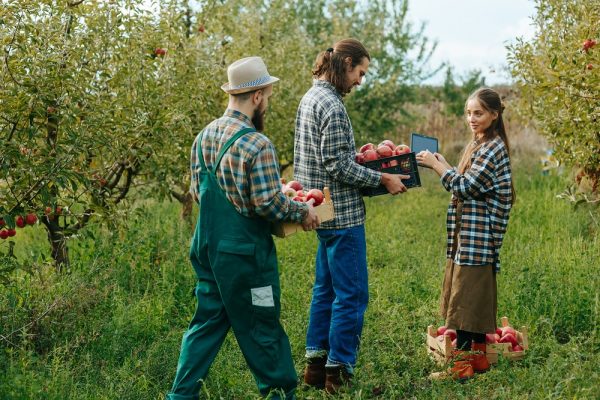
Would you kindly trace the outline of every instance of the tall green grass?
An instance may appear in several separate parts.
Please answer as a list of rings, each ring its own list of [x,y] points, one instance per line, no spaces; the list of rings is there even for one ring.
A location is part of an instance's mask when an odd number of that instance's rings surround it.
[[[354,388],[337,398],[346,399],[373,398],[373,389],[387,399],[483,398],[492,399],[519,398],[597,398],[600,388],[599,293],[600,239],[583,213],[573,213],[570,205],[554,196],[563,188],[560,176],[541,176],[535,168],[517,169],[516,182],[519,199],[513,210],[502,254],[503,269],[499,279],[499,317],[505,315],[517,326],[527,326],[530,339],[530,351],[525,359],[516,363],[502,360],[494,369],[464,384],[428,380],[429,373],[440,369],[428,358],[424,344],[426,326],[442,324],[437,308],[445,256],[445,212],[449,197],[430,171],[422,172],[423,186],[396,197],[384,196],[366,199],[370,296]],[[17,235],[17,256],[32,260],[32,273],[17,272],[11,278],[12,285],[0,287],[0,371],[0,399],[160,399],[169,389],[174,376],[181,338],[196,305],[192,293],[195,279],[187,257],[192,228],[179,219],[177,204],[144,204],[120,231],[94,230],[94,237],[83,237],[70,243],[72,267],[68,274],[57,275],[49,264],[46,237],[41,227],[29,229],[29,235]],[[303,368],[304,342],[313,275],[313,261],[317,244],[314,233],[300,233],[277,242],[282,288],[282,320],[290,339],[298,372]],[[201,397],[208,399],[256,399],[258,393],[234,338],[230,334],[212,368]],[[329,399],[322,391],[298,389],[299,399]]]

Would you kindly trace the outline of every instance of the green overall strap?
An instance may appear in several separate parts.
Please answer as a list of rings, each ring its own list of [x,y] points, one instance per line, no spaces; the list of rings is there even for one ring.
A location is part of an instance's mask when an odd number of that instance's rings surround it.
[[[211,171],[212,174],[216,176],[216,172],[221,160],[225,153],[233,144],[239,138],[247,133],[253,132],[256,130],[253,128],[244,128],[239,131],[225,143],[218,155],[215,163]]]

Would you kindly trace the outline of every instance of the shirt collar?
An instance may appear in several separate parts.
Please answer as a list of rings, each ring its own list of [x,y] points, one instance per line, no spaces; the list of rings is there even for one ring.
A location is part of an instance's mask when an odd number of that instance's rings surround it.
[[[243,123],[252,127],[254,127],[254,126],[251,119],[245,114],[233,109],[229,108],[227,108],[224,114],[224,117],[227,117],[237,119],[243,122]]]
[[[329,81],[316,79],[313,79],[313,86],[326,88],[327,89],[331,90],[338,98],[343,99],[341,95],[337,90],[334,85],[332,85]]]

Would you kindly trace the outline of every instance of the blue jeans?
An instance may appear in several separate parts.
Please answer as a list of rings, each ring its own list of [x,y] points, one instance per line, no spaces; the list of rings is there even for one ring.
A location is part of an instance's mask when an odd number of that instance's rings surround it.
[[[345,365],[350,368],[355,366],[368,298],[368,283],[365,230],[364,225],[336,230],[317,229],[319,244],[316,259],[316,270],[306,342],[306,352],[328,351],[327,364]]]

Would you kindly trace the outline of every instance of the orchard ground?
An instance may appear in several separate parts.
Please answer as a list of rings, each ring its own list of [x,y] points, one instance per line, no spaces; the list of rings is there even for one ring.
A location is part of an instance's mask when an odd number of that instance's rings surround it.
[[[525,359],[514,363],[503,360],[492,370],[464,384],[429,381],[428,374],[439,369],[429,358],[424,344],[427,325],[442,325],[437,310],[444,260],[446,207],[449,197],[430,171],[422,170],[423,186],[398,197],[384,196],[366,199],[370,297],[356,374],[356,386],[338,399],[366,399],[382,392],[378,398],[393,399],[483,398],[490,399],[523,398],[595,398],[600,390],[600,279],[597,272],[600,258],[600,237],[586,212],[574,213],[570,204],[555,197],[564,187],[564,175],[542,175],[538,165],[515,164],[518,201],[512,212],[502,256],[503,267],[499,280],[499,316],[506,315],[515,326],[527,325],[531,347]],[[161,399],[169,389],[174,376],[181,338],[196,305],[192,293],[194,277],[187,255],[193,227],[179,219],[180,205],[173,203],[142,202],[120,231],[94,230],[92,237],[70,241],[72,266],[68,273],[58,274],[43,260],[49,260],[45,231],[38,225],[15,237],[17,257],[33,260],[31,273],[17,272],[8,286],[0,286],[0,391],[2,399]],[[282,290],[282,321],[290,338],[298,373],[303,369],[304,340],[313,278],[313,261],[317,244],[314,233],[300,233],[277,241]],[[258,392],[231,333],[212,367],[201,397],[207,399],[258,399]],[[298,389],[298,399],[327,399],[324,392]]]

